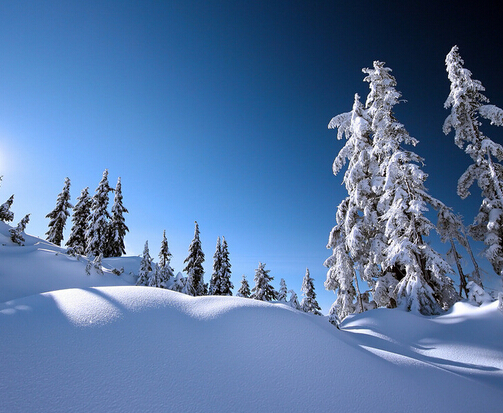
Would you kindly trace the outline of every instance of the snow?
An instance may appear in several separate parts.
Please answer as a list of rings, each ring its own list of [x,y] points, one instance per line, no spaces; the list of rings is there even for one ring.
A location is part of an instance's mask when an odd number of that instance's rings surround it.
[[[127,267],[121,277],[110,273],[85,275],[85,262],[63,255],[64,249],[26,235],[26,247],[14,246],[8,236],[8,225],[0,223],[0,349],[2,374],[0,380],[0,412],[305,412],[363,412],[499,412],[503,398],[503,315],[496,302],[478,307],[459,302],[445,316],[425,317],[398,310],[379,309],[348,317],[338,330],[323,317],[297,311],[286,305],[236,297],[193,297],[165,289],[132,286],[133,279],[127,272],[139,269],[140,257],[123,257],[104,262],[105,267]]]

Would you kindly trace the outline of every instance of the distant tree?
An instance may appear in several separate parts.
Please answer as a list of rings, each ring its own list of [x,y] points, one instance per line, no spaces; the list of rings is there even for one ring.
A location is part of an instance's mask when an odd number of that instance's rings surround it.
[[[108,180],[108,170],[104,170],[102,179],[99,184],[91,201],[91,210],[86,232],[86,254],[89,256],[96,256],[104,252],[107,246],[108,225],[110,216],[107,210],[109,199],[109,194],[112,190],[109,185]]]
[[[297,310],[301,310],[301,307],[299,303],[297,293],[292,289],[288,291],[291,295],[287,305],[289,305],[293,308]]]
[[[56,207],[45,217],[50,219],[48,232],[46,233],[47,237],[47,241],[54,243],[56,245],[60,246],[63,239],[63,233],[66,223],[66,221],[70,214],[69,209],[74,208],[70,202],[70,179],[66,177],[64,188],[57,198]]]
[[[445,121],[443,130],[446,135],[454,128],[455,133],[454,140],[456,145],[467,153],[472,158],[473,162],[458,180],[457,194],[464,200],[470,194],[469,189],[476,180],[481,192],[483,200],[473,224],[469,229],[470,234],[475,240],[483,241],[487,246],[484,255],[492,265],[495,272],[503,278],[503,146],[496,143],[484,135],[480,129],[481,124],[479,117],[487,119],[493,124],[503,127],[503,110],[493,105],[489,105],[489,100],[481,93],[485,90],[480,81],[471,79],[471,72],[463,67],[464,63],[458,52],[458,47],[454,46],[446,57],[446,68],[451,85],[449,95],[445,103],[445,108],[451,108],[451,112]]]
[[[232,290],[234,287],[233,283],[230,281],[231,273],[231,266],[229,257],[228,245],[224,236],[221,247],[221,260],[220,275],[218,284],[214,294],[217,295],[232,296]]]
[[[139,286],[141,285],[146,286],[150,285],[150,275],[153,269],[152,266],[152,259],[149,252],[148,241],[146,241],[145,244],[139,271],[138,278],[136,285]]]
[[[14,199],[14,195],[12,195],[6,202],[1,205],[0,206],[0,221],[7,222],[5,223],[13,221],[14,217],[14,213],[10,210],[11,207]]]
[[[114,203],[111,210],[112,214],[110,222],[107,228],[108,232],[107,249],[106,256],[111,257],[119,257],[126,253],[125,252],[124,237],[129,230],[125,223],[124,213],[128,213],[128,210],[124,207],[122,202],[123,198],[121,187],[121,179],[119,176],[115,190]]]
[[[172,255],[169,250],[168,243],[166,236],[166,232],[164,230],[163,235],[163,239],[161,243],[161,248],[159,254],[159,271],[161,279],[160,286],[164,288],[167,288],[170,279],[174,277],[174,271],[170,264],[171,259]]]
[[[204,282],[204,270],[202,264],[204,261],[205,256],[202,250],[201,245],[199,227],[197,222],[195,222],[195,229],[194,238],[189,247],[189,255],[183,262],[187,264],[184,270],[187,274],[187,279],[184,287],[183,292],[189,295],[196,296],[205,295],[207,291]]]
[[[287,302],[287,298],[288,290],[286,285],[286,281],[282,278],[281,277],[280,283],[280,287],[278,292],[277,293],[277,298],[276,296],[277,301],[282,302]]]
[[[218,290],[221,277],[222,265],[222,255],[221,240],[218,236],[217,240],[215,252],[213,258],[213,270],[211,278],[209,284],[209,288],[208,295],[217,295],[216,293]]]
[[[314,284],[314,280],[310,276],[309,269],[307,269],[303,280],[301,291],[303,292],[304,297],[299,305],[304,312],[313,313],[317,315],[322,315],[320,311],[321,309],[316,299],[316,296]]]
[[[186,282],[186,278],[184,278],[181,272],[177,272],[179,273],[175,276],[174,281],[170,288],[172,290],[178,292],[183,292]]]
[[[265,265],[259,262],[259,266],[255,271],[255,275],[254,279],[255,285],[252,290],[251,298],[258,300],[267,301],[271,301],[275,299],[277,295],[276,291],[274,289],[270,284],[270,283],[274,278],[269,275],[270,270],[265,270]]]
[[[236,295],[239,297],[250,298],[251,293],[248,281],[247,280],[245,275],[242,276],[241,285]]]
[[[23,236],[23,232],[25,231],[26,226],[28,223],[30,214],[27,214],[18,224],[15,228],[11,228],[10,231],[9,229],[11,241],[17,244],[22,246],[25,240]]]
[[[72,255],[77,254],[84,255],[86,250],[86,229],[90,214],[91,202],[88,192],[88,186],[81,191],[81,195],[77,198],[77,202],[73,209],[72,223],[73,223],[69,238],[66,244],[68,247],[68,253]]]

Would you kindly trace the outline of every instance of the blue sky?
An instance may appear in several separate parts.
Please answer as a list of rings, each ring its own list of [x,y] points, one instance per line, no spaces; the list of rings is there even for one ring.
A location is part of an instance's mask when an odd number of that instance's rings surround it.
[[[335,296],[324,291],[326,245],[338,203],[345,195],[341,176],[333,177],[330,166],[342,144],[326,126],[333,115],[351,110],[354,92],[366,97],[368,89],[360,69],[379,59],[392,68],[405,103],[396,108],[397,117],[420,143],[416,150],[424,158],[430,192],[463,214],[470,223],[481,200],[475,187],[470,200],[462,201],[456,195],[456,181],[468,164],[467,156],[454,145],[452,136],[445,137],[440,129],[447,113],[442,106],[450,90],[443,61],[450,48],[457,43],[466,65],[483,84],[492,103],[503,107],[503,79],[497,74],[502,66],[502,34],[495,9],[484,3],[472,9],[450,2],[411,2],[265,1],[169,1],[115,1],[59,2],[4,1],[0,5],[0,174],[4,176],[0,192],[0,201],[15,193],[15,222],[31,212],[27,233],[43,237],[48,228],[46,216],[53,208],[67,176],[71,179],[72,202],[87,185],[93,193],[106,167],[112,187],[121,176],[129,230],[126,240],[128,254],[140,254],[146,239],[156,256],[165,228],[172,253],[175,271],[181,271],[193,233],[195,219],[199,222],[208,281],[217,237],[224,235],[228,241],[235,286],[245,273],[251,283],[259,261],[267,263],[277,287],[281,277],[299,293],[306,266],[310,269],[323,310],[327,311]],[[484,132],[502,144],[502,131],[486,125]]]

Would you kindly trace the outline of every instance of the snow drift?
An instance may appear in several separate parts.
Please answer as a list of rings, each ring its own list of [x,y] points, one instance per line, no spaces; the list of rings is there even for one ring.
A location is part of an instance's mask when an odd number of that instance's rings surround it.
[[[6,298],[0,306],[0,349],[1,353],[0,412],[306,412],[362,412],[441,412],[500,411],[503,398],[503,316],[495,303],[478,308],[459,302],[446,316],[422,317],[396,310],[381,309],[346,318],[341,331],[329,324],[326,318],[296,311],[286,306],[237,297],[193,297],[159,288],[127,286],[100,286],[100,282],[128,284],[128,280],[110,273],[86,275],[80,262],[54,252],[46,253],[35,245],[40,239],[24,247],[0,245],[0,289]],[[48,291],[43,285],[56,286],[61,280],[74,285],[70,288]],[[26,295],[17,276],[32,283],[25,285]],[[80,283],[95,283],[95,288]]]

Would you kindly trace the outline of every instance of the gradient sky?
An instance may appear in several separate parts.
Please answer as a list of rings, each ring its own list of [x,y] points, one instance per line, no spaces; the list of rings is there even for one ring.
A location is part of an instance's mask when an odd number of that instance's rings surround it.
[[[52,210],[67,176],[71,179],[72,203],[87,185],[92,195],[106,167],[112,187],[121,176],[129,230],[126,241],[127,254],[140,254],[147,239],[156,257],[165,228],[176,272],[182,270],[197,219],[205,255],[205,281],[209,280],[217,236],[227,237],[235,286],[245,273],[251,285],[259,261],[266,263],[277,288],[281,277],[299,294],[306,266],[314,279],[319,302],[326,313],[335,296],[324,290],[326,246],[338,203],[346,196],[341,176],[333,177],[330,166],[343,143],[336,140],[336,132],[326,129],[331,117],[351,109],[355,92],[365,98],[369,90],[361,70],[379,59],[391,67],[406,102],[396,107],[396,116],[420,142],[415,151],[425,158],[425,171],[431,175],[426,183],[431,193],[472,221],[481,200],[475,187],[471,199],[462,202],[456,194],[456,182],[470,161],[453,143],[453,136],[444,137],[441,127],[448,112],[442,106],[450,90],[443,59],[456,43],[467,67],[484,86],[492,103],[503,107],[502,46],[503,37],[497,5],[441,2],[237,1],[36,1],[1,1],[0,7],[0,145],[1,203],[14,193],[15,224],[27,213],[32,213],[27,232],[44,238],[48,222],[44,216]],[[483,130],[494,140],[503,144],[502,130],[486,125]]]

